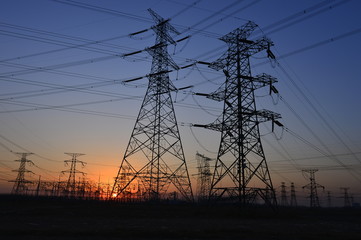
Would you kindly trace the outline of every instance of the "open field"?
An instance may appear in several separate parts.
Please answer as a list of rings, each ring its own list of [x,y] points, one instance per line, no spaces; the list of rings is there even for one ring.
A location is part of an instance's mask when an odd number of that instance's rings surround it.
[[[57,199],[37,198],[17,198],[3,194],[0,198],[0,225],[1,239],[94,239],[286,239],[361,239],[361,209],[311,209],[307,208],[281,209],[274,213],[271,209],[255,208],[243,209],[233,206],[208,206],[172,204],[124,204],[107,202],[85,201],[74,201]]]

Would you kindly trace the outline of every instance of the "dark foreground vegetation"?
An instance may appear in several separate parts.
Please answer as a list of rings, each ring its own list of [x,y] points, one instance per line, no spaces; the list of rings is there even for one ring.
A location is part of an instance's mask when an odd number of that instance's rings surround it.
[[[342,208],[322,209],[296,208],[280,208],[275,212],[269,208],[255,207],[244,209],[234,206],[215,206],[163,203],[131,204],[108,202],[88,201],[26,197],[18,197],[6,195],[0,195],[0,239],[87,239],[91,240],[100,239],[243,239],[283,239],[287,240],[298,239],[354,239],[361,240],[361,209],[346,209]]]

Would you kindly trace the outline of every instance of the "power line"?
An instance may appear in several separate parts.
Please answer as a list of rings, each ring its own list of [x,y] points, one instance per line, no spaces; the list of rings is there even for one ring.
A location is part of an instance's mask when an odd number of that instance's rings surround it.
[[[245,0],[238,0],[224,7],[217,12],[216,12],[205,18],[194,24],[188,28],[187,28],[182,32],[180,33],[182,34],[188,31],[190,31],[190,29],[194,29],[194,27],[198,26],[212,18],[229,9],[234,7],[236,5],[240,4],[240,3]],[[214,22],[199,30],[194,30],[196,31],[192,34],[194,35],[199,33],[208,28],[216,23],[220,22],[222,20],[216,20],[218,21]],[[237,9],[239,10],[234,11],[232,15],[241,10]],[[231,15],[227,15],[227,19],[229,16]],[[244,8],[243,6],[242,9]]]
[[[8,104],[16,105],[21,106],[32,107],[32,108],[12,110],[1,111],[0,113],[5,113],[24,112],[29,111],[50,110],[55,110],[59,111],[75,113],[91,115],[95,116],[99,116],[117,118],[132,120],[134,119],[134,116],[111,113],[103,112],[99,111],[87,110],[72,108],[65,106],[54,106],[42,104],[33,104],[25,102],[13,101],[12,102],[8,102]],[[111,100],[106,100],[95,102],[98,103],[110,102],[114,102],[117,100],[113,99]],[[79,105],[83,105],[96,104],[93,102],[90,102],[86,103],[78,104]],[[123,99],[117,99],[120,100],[125,100]],[[73,106],[77,104],[72,104]]]
[[[84,60],[73,62],[66,64],[61,64],[45,67],[41,67],[32,69],[29,71],[22,71],[6,73],[5,74],[6,77],[6,74],[14,76],[18,75],[31,73],[35,71],[42,71],[51,69],[51,70],[70,66],[74,66],[101,61],[107,60],[111,59],[115,57],[121,57],[122,55],[118,54],[116,54],[112,53],[112,55],[107,57],[100,57],[88,60]],[[232,4],[224,8],[222,11],[234,6],[235,4],[239,4],[239,1],[237,1]],[[194,26],[198,25],[202,23],[208,19],[214,16],[213,14],[212,16],[194,25]],[[75,48],[79,46],[84,46],[82,45],[75,45],[71,46]],[[87,4],[77,3],[78,4],[86,5],[88,7],[91,5]],[[206,28],[214,24],[213,22],[212,24],[207,26]],[[231,14],[233,14],[240,10],[239,9],[233,13]],[[128,55],[129,57],[129,54],[123,54],[123,55],[124,56]],[[67,2],[72,2],[74,3],[76,1],[69,1]],[[91,43],[87,43],[87,44],[91,44],[94,42],[89,42]],[[93,9],[96,6],[92,6]],[[69,38],[69,35],[65,37]],[[57,1],[63,3],[65,2]],[[101,9],[105,10],[103,9],[105,8],[100,8]],[[190,29],[188,28],[187,32]],[[41,31],[42,33],[45,31]],[[48,32],[47,32],[45,33],[50,33]]]
[[[44,89],[11,93],[6,93],[0,94],[0,98],[1,96],[8,97],[0,99],[1,100],[10,100],[22,98],[27,97],[31,97],[50,94],[59,93],[70,91],[76,91],[90,93],[105,96],[112,96],[119,97],[120,95],[116,93],[106,92],[97,90],[95,92],[94,88],[102,87],[120,83],[121,84],[125,85],[129,82],[134,81],[134,79],[139,80],[148,76],[131,77],[120,79],[114,79],[98,77],[88,75],[84,74],[72,73],[64,71],[54,70],[44,70],[51,73],[58,74],[66,76],[71,76],[78,77],[86,79],[92,79],[97,81],[97,83],[91,83],[76,85],[67,86],[67,85],[52,84],[28,79],[23,79],[12,77],[0,77],[0,81],[4,81],[30,85],[35,86],[47,87],[50,89]],[[7,63],[4,65],[15,66],[27,69],[33,69],[36,67],[20,64],[11,64]],[[196,86],[209,82],[212,82],[217,79],[221,78],[222,76],[211,79],[205,79],[207,80],[193,85]],[[192,65],[196,66],[192,64],[180,68],[184,69]],[[201,73],[197,67],[198,72],[204,77],[202,73]],[[194,70],[192,70],[187,74],[189,74]],[[179,71],[177,69],[177,74]]]
[[[361,178],[357,175],[355,175],[359,172],[354,171],[354,169],[352,168],[350,168],[341,161],[333,154],[330,151],[328,147],[321,142],[323,146],[324,147],[325,147],[327,152],[324,151],[310,142],[299,135],[293,131],[287,128],[285,128],[285,131],[289,133],[310,147],[314,149],[322,154],[327,157],[335,161],[336,162],[351,174],[354,178],[360,182],[361,182]]]
[[[43,43],[46,43],[59,46],[63,46],[67,48],[52,50],[35,54],[32,54],[19,57],[19,59],[27,58],[29,57],[38,56],[51,53],[58,52],[66,50],[73,49],[85,50],[97,53],[108,54],[106,55],[113,54],[117,54],[117,52],[112,50],[107,50],[94,47],[89,47],[89,45],[92,45],[98,42],[92,42],[84,44],[70,44],[67,42],[62,41],[58,40],[41,37],[25,34],[13,32],[2,30],[0,30],[0,34],[2,35],[19,38],[25,40],[31,40]],[[17,58],[12,58],[10,59],[3,60],[1,61],[17,60]],[[126,36],[122,36],[120,37],[111,38],[111,40],[121,38]],[[105,39],[108,40],[109,42],[109,39]]]
[[[6,97],[0,98],[0,101],[9,101],[26,98],[42,96],[46,95],[62,93],[69,92],[78,92],[101,96],[112,97],[124,97],[122,98],[137,97],[130,95],[126,94],[122,94],[105,91],[97,90],[93,89],[97,88],[109,86],[120,84],[123,84],[124,81],[136,79],[141,79],[145,77],[145,76],[141,77],[115,80],[110,80],[102,82],[74,85],[66,86],[68,85],[51,84],[38,81],[31,80],[18,78],[6,78],[0,77],[0,81],[5,81],[15,83],[25,84],[27,85],[36,86],[47,87],[47,89],[43,89],[23,92],[14,93],[10,94],[5,94]]]
[[[27,152],[32,152],[30,151],[29,151],[23,147],[14,142],[1,134],[0,133],[0,138],[4,139],[4,140],[20,149],[21,150]],[[8,150],[8,151],[13,153],[16,154],[16,151],[14,151],[10,148],[3,144],[1,144],[4,148]]]
[[[74,62],[67,64],[63,64],[57,67],[67,67],[69,65],[74,66],[79,64],[79,65],[83,64],[96,62],[99,61],[107,60],[107,58],[103,59],[104,58],[97,58],[86,61],[88,60],[82,61]],[[226,16],[230,16],[239,11],[243,9],[239,9],[235,11],[231,14]],[[224,9],[228,9],[228,7],[232,7],[235,3],[234,3],[230,5],[224,8]],[[38,68],[39,71],[43,71],[44,68]],[[198,23],[199,24],[194,24],[197,25],[204,22],[205,20],[204,21],[203,20]],[[215,15],[214,14],[207,18],[206,19],[212,18],[211,17]],[[213,23],[204,28],[206,28],[216,23]],[[287,20],[291,19],[293,18],[287,18]],[[18,74],[24,74],[20,72],[19,72]],[[252,2],[253,5],[256,2]],[[248,4],[247,6],[243,8],[245,8],[249,6]],[[127,35],[123,35],[122,37],[126,36]],[[70,38],[69,36],[66,37]],[[217,20],[220,21],[222,20]],[[73,2],[72,0],[71,2]],[[46,67],[45,68],[46,70]]]
[[[142,22],[150,23],[153,21],[152,20],[148,18],[126,13],[116,10],[106,8],[89,4],[79,2],[70,0],[66,1],[62,0],[53,0],[53,1],[73,6],[98,12],[110,14],[116,16],[118,16],[123,17]],[[175,24],[176,27],[180,29],[185,29],[188,31],[192,29],[188,27]],[[179,14],[184,12],[189,9],[190,8],[185,9],[183,9],[178,13],[174,15],[176,16],[180,15]],[[209,34],[209,32],[199,31],[199,33]],[[239,4],[237,3],[233,4],[232,2],[232,5]]]
[[[142,49],[144,50],[140,50],[128,53],[120,54],[113,54],[109,56],[105,56],[88,59],[79,60],[66,63],[56,64],[43,67],[31,67],[30,69],[17,71],[13,72],[8,72],[2,73],[1,77],[15,77],[13,76],[28,74],[36,72],[45,72],[63,68],[72,67],[91,63],[95,63],[113,59],[118,58],[122,58],[127,57],[147,51],[147,49]],[[181,41],[182,39],[178,40],[176,41]]]
[[[325,12],[336,8],[337,7],[350,1],[351,0],[341,0],[341,1],[332,5],[326,7],[317,11],[318,12],[313,13],[291,22],[285,25],[279,27],[273,30],[266,32],[267,35],[270,35],[274,33],[289,27],[294,25],[305,20],[318,15]],[[314,10],[318,8],[318,7],[323,5],[323,3],[331,2],[329,1],[325,1],[319,4],[316,4],[316,6],[311,7],[313,11]],[[292,19],[293,17],[291,18],[284,21],[288,21]],[[275,26],[276,28],[276,25]]]
[[[190,9],[195,7],[200,1],[201,3],[201,0],[198,0],[192,3],[193,4],[186,5],[186,7],[171,17],[171,19],[173,19],[177,17]]]
[[[288,21],[298,16],[300,14],[294,14],[280,21],[278,21],[279,23],[283,21]],[[85,4],[74,1],[69,1],[65,3],[70,5],[75,3],[78,4],[85,5],[89,7],[90,6],[89,4]],[[318,4],[315,6],[311,7],[306,10],[308,11],[304,10],[303,13],[308,12],[316,7],[323,6],[323,4]],[[213,14],[205,19],[204,19],[198,23],[193,26],[198,25],[204,22],[214,16],[216,15],[214,14]],[[247,5],[247,6],[242,8],[235,11],[231,14],[227,15],[227,17],[231,16],[232,15],[238,11],[242,10],[245,8],[249,7],[251,5]],[[239,4],[236,2],[229,5],[222,10],[224,10],[234,6],[234,4]],[[207,27],[211,26],[216,23],[216,22],[215,22],[204,28],[209,28]],[[271,27],[275,25],[271,25],[267,27],[265,28],[273,28]],[[64,35],[68,38],[72,39],[72,37]],[[41,31],[41,33],[45,32],[46,33],[50,33],[45,31]],[[225,19],[221,19],[217,21],[218,22],[223,20]],[[339,5],[334,5],[336,6],[332,6],[332,8],[333,8]],[[97,8],[96,6],[92,6],[92,8]],[[257,2],[252,2],[252,5],[256,3]],[[66,2],[59,1],[59,2],[64,3]],[[54,33],[49,32],[53,35],[55,34]],[[55,36],[57,36],[60,34],[56,34]],[[93,43],[96,42],[98,41],[93,41]],[[128,35],[124,35],[122,37],[126,36]],[[95,58],[94,61],[97,61]],[[89,40],[88,43],[89,45]]]
[[[13,72],[9,72],[1,73],[1,77],[10,77],[27,74],[38,72],[42,72],[64,68],[77,66],[86,64],[90,64],[109,60],[119,58],[123,58],[125,54],[114,54],[114,55],[98,57],[90,59],[86,59],[65,63],[51,65],[44,67],[35,67],[32,69],[20,71]]]
[[[313,160],[315,159],[328,158],[328,156],[324,156],[325,155],[321,156],[316,156],[306,157],[296,158],[292,158],[292,160],[297,161]],[[355,152],[351,153],[345,153],[335,154],[332,156],[336,157],[340,157],[351,156],[354,154],[361,154],[361,152]],[[289,161],[289,159],[287,158],[284,159],[272,161],[272,163],[282,162]]]
[[[266,29],[269,30],[278,26],[282,23],[286,23],[298,17],[311,12],[318,9],[319,8],[329,4],[331,2],[327,0],[312,6],[296,13],[286,17],[261,29],[260,27],[258,31],[261,31],[263,35],[268,35],[271,33],[282,30],[290,26],[303,21],[311,17],[313,17],[332,9],[333,9],[339,6],[344,3],[348,2],[350,0],[344,1],[342,1],[337,4],[330,6],[327,7],[311,15],[308,15],[302,18],[292,22],[287,25],[280,27],[275,30],[270,31],[265,33],[262,29]],[[210,50],[194,58],[197,59],[201,59],[201,58],[210,54],[214,54],[202,61],[206,61],[211,58],[218,55],[215,52],[222,50],[226,47],[222,46],[215,49]],[[254,36],[258,35],[257,31],[256,30]],[[253,67],[257,66],[256,64],[255,66],[251,66]]]
[[[336,41],[355,35],[361,33],[361,28],[356,28],[358,29],[355,29],[327,39],[326,40],[322,40],[320,41],[304,47],[297,49],[281,55],[277,56],[277,60],[284,59],[291,56],[307,51],[308,51],[321,46],[336,42]],[[252,65],[252,67],[258,67],[262,65],[267,64],[270,62],[268,61],[265,61]]]
[[[283,67],[278,64],[278,65],[282,71],[295,87],[313,110],[321,120],[334,135],[346,148],[346,149],[352,153],[352,151],[350,148],[332,127],[329,123],[322,115],[308,97],[301,89],[286,71]],[[328,149],[318,136],[317,138],[316,135],[307,125],[302,119],[291,107],[287,102],[285,102],[284,98],[280,97],[280,100],[285,103],[285,104],[297,117],[303,124],[311,132],[327,151],[331,153],[330,149]],[[361,160],[355,155],[354,154],[355,159],[361,164]]]
[[[108,81],[112,80],[116,80],[114,79],[107,78],[105,77],[95,76],[87,74],[70,72],[66,71],[56,70],[51,70],[43,69],[44,72],[60,75],[65,76],[75,77],[77,78],[90,80],[94,80],[98,82]],[[28,65],[16,63],[6,63],[2,62],[4,63],[0,63],[0,65],[6,66],[13,67],[17,68],[30,70],[36,68],[35,66]]]
[[[112,15],[117,16],[123,17],[147,23],[152,23],[152,19],[148,18],[127,13],[116,10],[106,8],[93,5],[85,3],[83,3],[71,0],[54,0],[52,1],[57,2],[59,3],[73,6],[98,12],[100,12]]]

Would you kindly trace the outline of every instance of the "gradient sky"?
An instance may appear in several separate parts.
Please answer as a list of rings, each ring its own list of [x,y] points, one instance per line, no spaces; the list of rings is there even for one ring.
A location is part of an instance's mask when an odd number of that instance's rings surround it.
[[[278,79],[277,87],[281,97],[269,96],[267,88],[256,91],[258,109],[268,109],[282,114],[282,122],[289,131],[276,130],[272,133],[270,123],[262,124],[262,139],[274,186],[278,189],[282,182],[294,182],[299,196],[308,194],[301,189],[309,180],[302,174],[301,169],[317,168],[316,179],[335,199],[341,196],[340,187],[349,187],[355,202],[361,202],[361,128],[358,123],[361,118],[361,68],[359,59],[361,51],[361,20],[359,13],[361,2],[356,0],[345,1],[283,0],[258,1],[174,0],[93,1],[4,0],[0,4],[0,144],[0,192],[5,193],[12,190],[8,180],[15,179],[17,173],[10,171],[18,168],[17,156],[8,151],[36,153],[29,157],[35,165],[28,168],[35,173],[29,179],[58,180],[60,172],[69,168],[62,162],[70,158],[64,152],[74,152],[87,154],[79,158],[88,163],[83,170],[91,180],[112,183],[120,164],[146,89],[147,78],[124,85],[120,81],[100,87],[96,86],[106,81],[123,80],[144,76],[150,72],[151,57],[145,52],[127,57],[122,55],[153,46],[155,39],[154,32],[150,30],[131,38],[128,34],[151,28],[153,21],[147,10],[151,8],[164,18],[171,18],[171,23],[182,34],[173,36],[175,40],[191,35],[189,39],[169,47],[169,53],[180,67],[197,60],[211,62],[217,59],[227,48],[218,38],[251,20],[260,26],[250,38],[255,39],[264,34],[274,42],[273,52],[278,62],[270,63],[264,51],[252,57],[253,74],[268,73]],[[195,157],[197,151],[215,159],[219,143],[219,133],[204,129],[190,128],[189,123],[212,123],[222,111],[222,104],[200,97],[192,97],[188,90],[173,94],[175,109],[188,165],[191,175],[197,173]],[[193,85],[192,91],[208,93],[216,90],[224,80],[223,73],[208,69],[204,64],[169,74],[177,88]],[[86,3],[101,7],[105,11],[94,10],[73,6],[78,3]],[[83,84],[89,88],[81,89],[73,87]],[[61,179],[66,179],[67,175],[60,175]]]

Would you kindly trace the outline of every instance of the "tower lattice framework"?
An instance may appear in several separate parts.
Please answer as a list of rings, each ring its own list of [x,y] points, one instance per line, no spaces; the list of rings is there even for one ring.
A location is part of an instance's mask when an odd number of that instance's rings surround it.
[[[184,199],[189,201],[193,201],[193,195],[188,171],[175,113],[171,96],[171,92],[177,90],[169,78],[170,67],[174,69],[180,69],[168,53],[167,45],[176,43],[168,32],[179,34],[177,30],[169,24],[169,20],[164,19],[149,8],[148,10],[156,23],[152,28],[156,34],[156,38],[155,45],[146,50],[153,57],[150,74],[148,76],[149,81],[147,90],[143,101],[132,133],[112,189],[112,196],[118,198],[124,198],[138,196],[145,200],[160,200],[168,197],[176,192]]]
[[[332,200],[331,191],[327,191],[327,207],[330,207],[328,208],[332,207]]]
[[[212,174],[210,168],[210,162],[214,160],[202,154],[198,153],[196,153],[197,166],[198,170],[197,179],[197,189],[198,201],[203,201],[208,199],[209,189],[210,191],[211,180]]]
[[[288,202],[286,188],[285,182],[282,182],[281,185],[281,205],[284,206],[288,206]]]
[[[33,182],[25,178],[26,173],[34,173],[26,168],[27,163],[28,164],[33,165],[33,163],[31,160],[27,159],[27,156],[34,154],[32,153],[16,153],[16,154],[21,156],[22,157],[18,160],[14,160],[21,163],[18,170],[13,171],[18,172],[16,180],[11,181],[9,182],[14,182],[14,184],[11,193],[14,194],[21,194],[19,195],[27,194],[28,189],[28,185],[33,183]]]
[[[351,197],[349,196],[348,192],[349,188],[345,187],[343,187],[339,188],[343,191],[344,207],[351,207],[352,205]]]
[[[320,185],[321,184],[316,183],[315,174],[318,170],[319,169],[305,169],[301,171],[309,174],[309,177],[310,183],[302,187],[310,190],[309,199],[310,197],[310,207],[320,207],[319,196],[318,198],[318,193],[317,189],[320,188],[324,189],[324,186]]]
[[[65,186],[64,193],[66,196],[70,197],[74,197],[77,195],[77,191],[76,174],[80,174],[84,176],[85,174],[84,172],[77,170],[77,165],[79,165],[79,164],[83,167],[84,167],[86,163],[77,159],[77,157],[81,156],[86,154],[78,153],[65,153],[65,154],[70,156],[73,158],[70,160],[66,160],[64,161],[67,166],[70,162],[70,169],[61,172],[64,173],[69,173],[68,179]]]
[[[291,182],[291,195],[290,206],[293,207],[297,207],[297,202],[296,193],[295,186],[293,182]]]
[[[276,92],[273,84],[278,81],[265,73],[254,77],[251,76],[250,59],[251,56],[263,50],[267,50],[269,56],[274,57],[269,48],[273,43],[268,39],[263,37],[254,41],[247,39],[257,26],[254,22],[249,22],[224,36],[220,39],[228,44],[228,50],[219,59],[210,64],[210,68],[217,70],[223,70],[226,77],[225,83],[216,91],[210,94],[198,94],[205,95],[211,99],[224,102],[223,112],[222,116],[212,123],[205,125],[195,124],[194,127],[203,127],[221,132],[221,139],[211,185],[210,195],[210,199],[226,199],[244,204],[254,203],[259,198],[263,199],[266,204],[275,205],[277,204],[275,193],[267,164],[260,137],[259,124],[270,120],[281,127],[283,125],[275,119],[282,117],[278,114],[267,110],[256,110],[255,90],[266,86],[270,86],[270,90]]]

